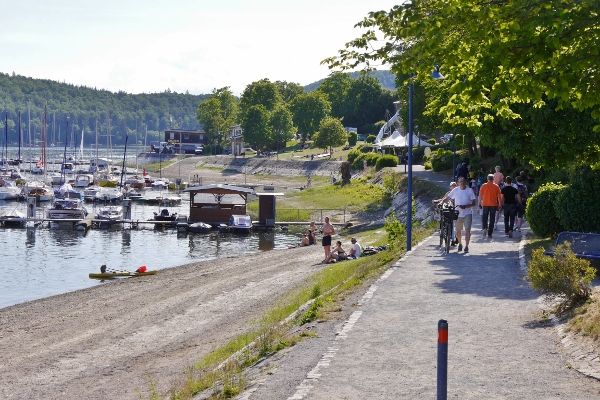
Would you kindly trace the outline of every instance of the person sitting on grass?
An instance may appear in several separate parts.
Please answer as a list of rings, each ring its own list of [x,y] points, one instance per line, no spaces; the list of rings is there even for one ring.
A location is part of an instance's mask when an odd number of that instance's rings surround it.
[[[334,262],[342,261],[348,259],[348,257],[345,251],[342,247],[342,245],[341,241],[336,241],[336,245],[332,251],[331,252],[327,261],[327,263],[336,263]]]
[[[349,253],[348,258],[353,259],[359,258],[362,255],[363,251],[362,246],[357,242],[356,238],[352,237],[351,240],[352,245]]]
[[[308,231],[303,234],[303,237],[301,241],[301,246],[308,246],[310,245],[309,236],[309,231]]]

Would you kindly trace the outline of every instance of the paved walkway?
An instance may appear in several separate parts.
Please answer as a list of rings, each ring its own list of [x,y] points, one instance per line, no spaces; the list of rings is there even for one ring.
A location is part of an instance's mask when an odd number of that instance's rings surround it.
[[[469,254],[457,253],[455,249],[448,255],[442,254],[437,245],[440,239],[432,237],[416,248],[381,277],[365,295],[351,316],[339,330],[335,342],[288,399],[435,399],[436,378],[437,321],[445,318],[449,324],[449,356],[448,399],[566,399],[579,400],[600,399],[600,382],[583,376],[568,368],[558,350],[557,336],[551,327],[538,323],[540,309],[537,303],[537,295],[523,278],[518,261],[518,238],[508,239],[499,234],[493,239],[484,239],[480,229],[479,216],[474,217],[474,235]],[[449,178],[438,184],[446,186]]]

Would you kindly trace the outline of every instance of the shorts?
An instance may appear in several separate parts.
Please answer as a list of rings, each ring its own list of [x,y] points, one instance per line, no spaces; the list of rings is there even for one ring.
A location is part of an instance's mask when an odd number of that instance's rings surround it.
[[[332,239],[330,235],[327,235],[322,237],[322,246],[331,246],[331,243]]]
[[[456,222],[456,232],[460,232],[463,230],[463,226],[464,224],[464,229],[467,234],[471,231],[472,221],[472,214],[470,214],[463,217],[459,217]]]

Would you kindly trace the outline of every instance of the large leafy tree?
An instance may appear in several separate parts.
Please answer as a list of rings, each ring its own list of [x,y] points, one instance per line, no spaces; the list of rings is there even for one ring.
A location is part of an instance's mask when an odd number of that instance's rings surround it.
[[[349,113],[348,106],[348,94],[353,80],[348,73],[334,72],[319,85],[318,90],[326,94],[331,104],[331,111],[332,115],[338,118],[344,118]]]
[[[331,155],[331,147],[342,145],[347,141],[347,135],[342,123],[339,119],[329,116],[323,119],[320,123],[318,133],[315,137],[314,143],[317,147],[325,149],[329,148],[330,153]]]
[[[281,98],[284,102],[288,104],[292,102],[294,98],[303,93],[304,93],[304,88],[297,83],[284,81],[276,81],[275,84],[279,91]]]
[[[268,112],[272,111],[282,100],[278,86],[267,78],[250,83],[245,89],[241,96],[240,105],[242,114],[245,114],[252,107],[256,105],[263,105]]]
[[[293,122],[302,136],[302,140],[305,141],[311,137],[319,128],[320,121],[331,113],[331,105],[325,94],[319,91],[315,91],[297,96],[291,104],[291,108],[293,115]]]
[[[258,104],[250,107],[243,115],[241,124],[244,131],[244,141],[256,148],[262,150],[269,148],[273,144],[272,131],[270,120],[270,114],[264,105]]]
[[[294,137],[295,129],[292,114],[285,105],[281,104],[275,108],[271,115],[271,119],[270,122],[272,131],[273,145],[278,150],[285,147],[286,142]]]
[[[439,90],[432,90],[427,102],[429,112],[441,115],[447,123],[464,125],[479,133],[484,143],[501,131],[494,129],[511,120],[516,123],[528,112],[535,113],[535,109],[547,109],[546,113],[588,114],[588,119],[575,117],[572,122],[582,121],[583,125],[572,126],[571,134],[560,139],[584,146],[571,150],[578,162],[587,162],[600,155],[600,148],[595,144],[600,127],[600,82],[598,78],[600,43],[599,5],[597,1],[559,0],[415,0],[384,11],[371,12],[358,26],[365,29],[364,34],[351,42],[336,57],[326,60],[331,66],[356,67],[362,64],[389,63],[398,76],[411,74],[429,91],[432,86],[429,76],[433,64],[440,64],[447,79],[435,83]],[[539,133],[529,128],[510,131],[520,140]],[[553,158],[537,160],[539,166],[552,165]],[[593,118],[593,131],[585,122]]]
[[[198,106],[197,117],[198,121],[202,124],[210,142],[217,144],[221,143],[231,127],[236,124],[239,108],[237,98],[233,95],[228,87],[218,89],[214,89],[209,98],[204,101]]]

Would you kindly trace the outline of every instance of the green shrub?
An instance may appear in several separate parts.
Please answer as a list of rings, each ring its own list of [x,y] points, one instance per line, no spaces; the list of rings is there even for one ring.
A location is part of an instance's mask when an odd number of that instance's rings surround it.
[[[356,132],[349,132],[348,135],[348,143],[350,146],[354,146],[356,145],[358,136]]]
[[[371,153],[366,153],[364,156],[364,158],[367,162],[367,166],[375,166],[377,162],[377,160],[382,156],[378,153],[373,152]]]
[[[363,153],[369,153],[373,151],[373,146],[367,145],[363,145],[358,149]]]
[[[446,170],[452,168],[453,152],[449,150],[441,149],[436,149],[438,150],[432,151],[430,161],[431,161],[432,169],[435,171],[441,171]]]
[[[397,218],[395,212],[393,212],[385,218],[384,228],[387,232],[388,244],[390,248],[394,248],[400,245],[400,240],[405,237],[406,231],[405,225],[400,222]]]
[[[436,145],[437,143],[435,138],[431,138],[427,140],[428,143],[432,145]]]
[[[374,143],[376,138],[376,136],[371,134],[367,136],[366,141],[368,143]]]
[[[561,227],[565,230],[584,232],[600,232],[600,171],[594,171],[587,168],[582,168],[573,174],[570,185],[559,193],[554,202],[554,210]]]
[[[534,250],[528,268],[528,276],[533,288],[544,294],[552,296],[564,296],[568,305],[573,305],[588,298],[591,294],[591,288],[590,283],[594,279],[596,272],[587,260],[577,259],[571,248],[570,243],[566,242],[556,247],[554,257],[545,255],[543,247]]]
[[[431,162],[429,161],[425,161],[424,164],[424,169],[427,170],[431,170],[432,168]]]
[[[359,149],[353,149],[349,151],[347,158],[348,162],[349,162],[352,164],[356,158],[360,156],[362,154]]]
[[[376,162],[375,166],[377,171],[378,171],[385,167],[393,167],[397,166],[398,160],[396,156],[394,155],[381,155],[376,161]]]
[[[362,170],[364,166],[364,165],[363,161],[366,154],[367,153],[360,153],[357,157],[356,156],[352,162],[351,166],[353,170]]]
[[[557,197],[561,191],[565,190],[566,186],[559,184],[549,183],[540,187],[528,200],[526,210],[526,216],[531,228],[538,236],[545,237],[554,235],[562,230],[558,219],[555,212],[555,202]]]

